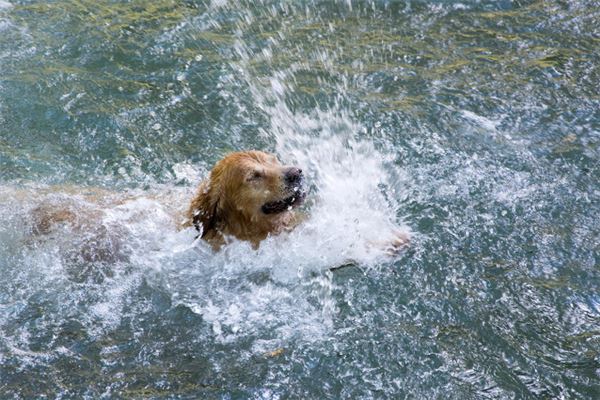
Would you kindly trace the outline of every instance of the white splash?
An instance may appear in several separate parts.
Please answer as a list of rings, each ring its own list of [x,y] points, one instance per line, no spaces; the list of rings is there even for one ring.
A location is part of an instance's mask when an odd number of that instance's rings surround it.
[[[75,195],[70,199],[83,209],[92,209],[98,219],[92,224],[116,233],[126,256],[108,266],[108,272],[95,282],[83,274],[74,281],[72,268],[63,253],[73,252],[82,241],[78,231],[66,229],[40,244],[23,250],[22,264],[36,264],[36,286],[52,287],[63,308],[75,310],[83,304],[87,307],[84,320],[89,334],[96,335],[116,328],[121,321],[124,308],[143,282],[168,292],[174,305],[183,305],[201,316],[210,327],[214,340],[225,343],[251,338],[253,352],[266,352],[284,346],[291,340],[314,341],[327,336],[331,331],[337,310],[332,294],[335,290],[330,269],[352,262],[362,268],[375,268],[379,263],[392,261],[384,251],[385,244],[394,239],[394,232],[400,228],[396,199],[400,194],[390,175],[394,170],[394,156],[384,154],[367,139],[360,139],[365,129],[339,107],[307,113],[292,112],[283,100],[293,89],[294,66],[288,71],[274,73],[268,80],[253,78],[245,64],[250,56],[241,44],[242,63],[233,67],[241,74],[232,78],[235,84],[248,86],[255,100],[270,122],[270,128],[263,132],[282,162],[299,165],[304,171],[311,189],[304,210],[307,219],[292,232],[267,238],[256,251],[247,243],[237,241],[215,254],[202,240],[194,240],[197,232],[192,228],[181,230],[177,227],[196,187],[206,172],[206,166],[180,163],[171,167],[176,183],[190,185],[184,188],[150,182],[150,190],[117,193],[108,201],[94,203]],[[42,198],[28,195],[24,204],[13,196],[13,206],[22,207],[20,214],[23,219]]]
[[[409,231],[397,219],[396,193],[385,193],[386,188],[394,187],[389,173],[394,157],[383,154],[369,141],[359,139],[364,129],[340,109],[324,111],[317,110],[309,114],[294,113],[286,105],[284,97],[293,89],[289,78],[293,70],[275,73],[268,79],[255,79],[246,66],[252,54],[239,42],[236,48],[243,61],[233,67],[248,86],[260,109],[264,111],[270,122],[270,129],[263,132],[264,137],[272,139],[277,154],[284,163],[297,165],[302,168],[312,189],[307,201],[305,222],[289,233],[267,238],[256,251],[246,242],[233,242],[215,255],[199,240],[195,248],[184,247],[176,254],[167,252],[161,262],[161,273],[168,278],[175,302],[189,307],[211,325],[215,339],[227,343],[246,337],[254,337],[254,351],[267,351],[283,345],[291,339],[316,340],[330,332],[337,308],[331,294],[334,289],[329,270],[351,261],[365,269],[391,260],[385,253],[383,247],[372,244],[392,241],[396,230]]]

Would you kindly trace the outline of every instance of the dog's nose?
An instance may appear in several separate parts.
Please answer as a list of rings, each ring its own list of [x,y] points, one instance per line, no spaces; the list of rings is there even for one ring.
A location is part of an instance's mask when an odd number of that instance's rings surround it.
[[[303,179],[302,170],[298,168],[294,167],[290,167],[285,173],[284,177],[285,179],[286,184],[291,185],[297,184],[301,183],[302,179]]]

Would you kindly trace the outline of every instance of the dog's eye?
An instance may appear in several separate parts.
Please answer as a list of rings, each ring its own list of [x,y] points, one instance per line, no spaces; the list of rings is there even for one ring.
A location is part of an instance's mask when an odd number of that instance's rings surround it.
[[[256,181],[262,179],[263,175],[260,171],[255,171],[251,173],[247,179],[249,181]]]

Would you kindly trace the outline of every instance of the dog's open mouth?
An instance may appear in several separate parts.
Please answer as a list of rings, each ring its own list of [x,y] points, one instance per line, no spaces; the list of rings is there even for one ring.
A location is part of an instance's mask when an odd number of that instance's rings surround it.
[[[306,196],[306,192],[298,188],[296,192],[290,196],[283,199],[266,203],[260,208],[264,214],[274,214],[279,213],[290,210],[294,207],[302,204]]]

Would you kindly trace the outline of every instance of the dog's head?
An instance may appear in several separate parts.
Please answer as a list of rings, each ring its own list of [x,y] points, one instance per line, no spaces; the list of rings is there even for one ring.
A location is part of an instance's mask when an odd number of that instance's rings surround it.
[[[210,174],[209,178],[202,183],[198,194],[192,202],[191,211],[193,223],[204,237],[212,230],[222,226],[232,231],[253,228],[269,229],[270,224],[279,216],[290,211],[303,202],[305,195],[302,170],[296,167],[282,165],[274,155],[259,151],[247,151],[229,154],[215,165]]]

